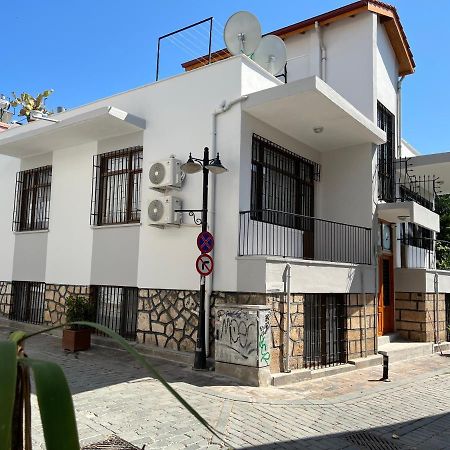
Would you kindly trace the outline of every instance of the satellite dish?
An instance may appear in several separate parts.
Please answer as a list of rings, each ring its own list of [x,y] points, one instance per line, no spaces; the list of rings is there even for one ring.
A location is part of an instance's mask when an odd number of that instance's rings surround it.
[[[257,18],[251,13],[245,11],[241,11],[232,15],[227,22],[224,29],[224,40],[227,48],[232,55],[244,54],[248,56],[253,54],[261,40],[261,26]]]
[[[277,75],[281,72],[285,65],[287,60],[286,49],[285,43],[282,39],[274,35],[267,35],[262,38],[260,43],[251,58],[258,64],[273,75]]]
[[[151,201],[148,207],[148,215],[150,219],[154,222],[158,222],[162,219],[164,212],[164,205],[162,201],[158,199],[154,199],[156,200]]]

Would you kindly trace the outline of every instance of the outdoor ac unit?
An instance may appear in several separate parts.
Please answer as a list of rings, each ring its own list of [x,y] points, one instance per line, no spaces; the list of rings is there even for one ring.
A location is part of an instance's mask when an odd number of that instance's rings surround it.
[[[150,201],[148,208],[149,225],[162,227],[172,225],[181,225],[182,213],[175,211],[182,208],[182,201],[178,198],[171,196],[164,196]]]
[[[162,192],[172,189],[180,189],[182,185],[182,179],[181,162],[173,157],[171,157],[166,160],[156,162],[151,165],[149,171],[150,188]]]

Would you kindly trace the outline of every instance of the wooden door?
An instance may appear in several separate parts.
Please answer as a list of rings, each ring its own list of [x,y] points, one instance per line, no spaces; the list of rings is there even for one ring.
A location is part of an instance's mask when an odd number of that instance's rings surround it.
[[[379,287],[378,310],[378,335],[380,336],[394,331],[394,294],[393,271],[393,257],[390,255],[384,255],[379,258]]]

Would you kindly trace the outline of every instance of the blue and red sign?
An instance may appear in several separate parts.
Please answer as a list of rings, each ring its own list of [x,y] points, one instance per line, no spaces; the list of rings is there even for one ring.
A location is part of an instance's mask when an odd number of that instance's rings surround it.
[[[209,232],[208,231],[204,231],[199,234],[197,238],[197,244],[198,248],[202,254],[210,253],[213,250],[214,246],[214,239],[213,235]]]

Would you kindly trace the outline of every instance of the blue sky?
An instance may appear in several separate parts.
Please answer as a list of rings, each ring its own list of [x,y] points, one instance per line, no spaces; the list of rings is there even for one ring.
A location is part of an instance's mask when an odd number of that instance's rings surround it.
[[[221,28],[232,13],[242,9],[253,12],[261,21],[263,32],[267,32],[347,4],[346,0],[246,1],[172,1],[159,2],[148,0],[80,0],[74,1],[40,0],[36,2],[2,2],[2,15],[8,26],[3,34],[2,57],[4,69],[0,73],[0,92],[5,93],[26,91],[33,94],[52,87],[56,91],[47,104],[51,108],[61,105],[70,108],[122,91],[154,81],[156,60],[156,46],[158,36],[213,15],[217,21],[214,37],[215,48],[222,44]],[[450,27],[442,25],[440,18],[450,17],[450,1],[428,1],[424,9],[424,0],[391,0],[398,10],[416,60],[416,73],[407,77],[403,85],[403,136],[423,153],[450,151],[450,135],[447,131],[450,121],[449,57]],[[164,43],[161,56],[161,74],[165,76],[181,71],[178,64],[207,49],[206,26],[178,40]]]

